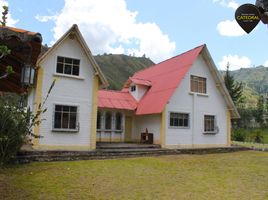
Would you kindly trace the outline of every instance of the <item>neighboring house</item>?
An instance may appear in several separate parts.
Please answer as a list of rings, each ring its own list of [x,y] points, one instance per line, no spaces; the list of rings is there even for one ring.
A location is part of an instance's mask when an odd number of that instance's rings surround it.
[[[107,81],[100,70],[93,57],[77,26],[73,25],[47,52],[40,57],[37,63],[37,79],[36,84],[30,93],[28,100],[29,105],[36,111],[38,104],[44,100],[46,96],[50,86],[54,79],[56,79],[55,85],[45,105],[46,111],[41,118],[45,119],[40,125],[34,128],[34,133],[42,137],[34,139],[34,148],[39,149],[86,150],[95,149],[96,143],[96,127],[97,105],[97,94],[98,90],[101,85],[107,85]]]
[[[138,72],[128,79],[121,91],[100,90],[98,94],[97,141],[101,142],[104,141],[139,142],[141,138],[141,133],[147,130],[154,135],[153,143],[169,148],[192,147],[209,147],[230,146],[231,118],[238,118],[239,114],[233,103],[222,78],[218,72],[206,46],[206,44],[198,47],[148,68]]]

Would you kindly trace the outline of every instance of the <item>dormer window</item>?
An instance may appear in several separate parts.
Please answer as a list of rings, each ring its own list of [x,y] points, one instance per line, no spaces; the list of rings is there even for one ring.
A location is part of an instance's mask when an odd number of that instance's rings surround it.
[[[57,60],[56,72],[62,74],[77,76],[79,76],[79,72],[80,60],[78,59],[63,57],[59,56],[58,55]]]
[[[136,91],[136,85],[132,85],[134,86],[131,86],[130,91],[132,92]]]

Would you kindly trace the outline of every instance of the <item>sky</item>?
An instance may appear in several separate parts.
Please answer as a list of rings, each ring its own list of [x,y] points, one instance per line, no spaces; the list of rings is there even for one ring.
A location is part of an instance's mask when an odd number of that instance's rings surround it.
[[[196,0],[192,1],[174,0],[56,0],[0,0],[0,6],[5,5],[9,5],[9,14],[6,25],[41,33],[43,38],[43,43],[52,46],[73,24],[77,24],[90,49],[94,55],[106,53],[124,54],[129,55],[149,57],[153,62],[157,63],[182,53],[205,43],[218,69],[225,70],[228,62],[231,70],[243,68],[255,67],[261,65],[268,67],[268,53],[267,48],[268,40],[268,26],[260,22],[252,32],[248,34],[239,27],[234,17],[235,11],[240,5],[247,3],[255,4],[255,0],[241,1],[243,0]]]

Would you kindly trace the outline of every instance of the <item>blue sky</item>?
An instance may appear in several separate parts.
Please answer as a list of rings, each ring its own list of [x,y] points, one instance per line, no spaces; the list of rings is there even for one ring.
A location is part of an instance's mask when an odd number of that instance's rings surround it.
[[[231,69],[238,69],[242,67],[251,67],[260,65],[264,65],[268,67],[267,41],[268,37],[268,27],[261,22],[258,25],[250,34],[246,34],[238,25],[234,20],[235,9],[240,5],[247,3],[255,4],[255,0],[242,1],[238,0],[199,0],[191,1],[167,0],[163,1],[149,0],[46,0],[42,1],[32,0],[0,0],[0,5],[8,4],[10,11],[8,21],[9,25],[28,30],[41,33],[43,37],[43,43],[51,46],[72,24],[77,23],[93,54],[114,53],[123,53],[129,55],[141,56],[144,54],[155,62],[159,62],[205,43],[207,46],[217,67],[221,69],[225,69],[226,63],[229,62]]]

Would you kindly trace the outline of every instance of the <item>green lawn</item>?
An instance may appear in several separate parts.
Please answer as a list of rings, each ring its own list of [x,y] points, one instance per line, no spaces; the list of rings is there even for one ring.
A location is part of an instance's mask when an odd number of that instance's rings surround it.
[[[183,155],[151,157],[106,160],[61,162],[39,163],[34,163],[15,166],[0,170],[0,198],[5,199],[110,199],[128,199],[160,199],[167,200],[171,199],[204,200],[238,200],[263,200],[268,199],[268,152],[246,151],[242,152],[201,155]]]

